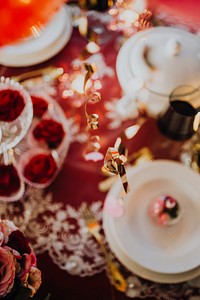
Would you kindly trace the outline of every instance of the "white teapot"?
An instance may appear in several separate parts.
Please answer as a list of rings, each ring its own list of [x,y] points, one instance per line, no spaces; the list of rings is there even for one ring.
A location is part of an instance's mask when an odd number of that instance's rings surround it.
[[[116,68],[119,81],[122,88],[125,94],[129,95],[129,97],[138,101],[145,102],[150,114],[156,115],[164,109],[168,103],[170,95],[175,88],[182,85],[187,86],[191,86],[197,89],[200,87],[200,37],[181,29],[169,27],[155,27],[137,33],[126,41],[120,50],[117,59]],[[198,104],[200,104],[200,98]]]

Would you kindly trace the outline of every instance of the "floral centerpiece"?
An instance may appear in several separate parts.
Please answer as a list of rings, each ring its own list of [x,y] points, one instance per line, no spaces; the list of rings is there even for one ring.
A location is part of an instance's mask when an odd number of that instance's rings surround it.
[[[25,300],[30,298],[34,296],[41,284],[41,271],[37,268],[36,263],[36,257],[34,253],[23,234],[14,224],[12,221],[0,219],[0,298],[12,300],[16,299],[21,300]]]

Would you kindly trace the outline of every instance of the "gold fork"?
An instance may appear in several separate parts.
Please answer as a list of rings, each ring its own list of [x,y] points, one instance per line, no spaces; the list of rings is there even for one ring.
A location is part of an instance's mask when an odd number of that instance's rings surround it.
[[[120,272],[117,263],[113,261],[113,260],[104,243],[102,235],[100,232],[101,230],[101,226],[97,219],[96,218],[93,212],[90,208],[86,207],[82,210],[82,216],[85,221],[88,231],[96,240],[99,244],[100,245],[103,252],[107,267],[107,270],[112,283],[115,287],[118,290],[122,292],[126,291],[127,287],[127,285],[126,281],[123,276]]]
[[[139,150],[140,151],[134,152],[129,156],[128,156],[126,164],[128,164],[132,162],[134,160],[133,166],[134,165],[140,165],[144,163],[146,163],[153,160],[153,155],[150,150],[146,147],[144,147]],[[113,175],[99,182],[98,187],[99,191],[103,192],[107,192],[118,177],[119,176]]]
[[[56,79],[64,73],[64,69],[60,67],[56,67],[51,66],[47,67],[46,67],[23,73],[19,75],[11,77],[14,80],[22,84],[26,81],[29,81],[34,79],[35,78],[40,77],[44,77],[52,80],[55,79]]]

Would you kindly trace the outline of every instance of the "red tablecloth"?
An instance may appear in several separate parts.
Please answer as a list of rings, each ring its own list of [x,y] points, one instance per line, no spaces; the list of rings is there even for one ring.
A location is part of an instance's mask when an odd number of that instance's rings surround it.
[[[50,300],[109,300],[114,299],[122,300],[128,299],[123,293],[119,292],[111,285],[105,272],[91,276],[83,277],[68,274],[66,270],[62,270],[55,264],[47,251],[37,255],[38,265],[42,272],[43,282],[35,299],[42,300],[48,293],[52,294]],[[98,184],[104,177],[101,173],[101,168],[104,161],[92,162],[90,161],[86,162],[82,156],[85,145],[78,142],[72,142],[70,147],[62,169],[58,176],[48,190],[53,193],[53,199],[54,203],[60,203],[78,209],[82,202],[92,203],[98,201],[104,202],[106,194],[102,193],[98,190]],[[107,126],[109,121],[105,116],[106,111],[104,105],[106,101],[110,101],[115,98],[120,98],[122,93],[115,73],[114,77],[104,76],[101,81],[103,86],[101,92],[102,100],[91,108],[99,115],[100,128],[95,132],[100,136],[102,145],[101,151],[104,155],[109,146],[113,146],[116,139],[123,130],[129,125],[135,123],[135,119],[123,123],[121,127],[114,130],[109,130]],[[72,60],[77,58],[86,44],[86,40],[79,35],[78,31],[74,29],[71,39],[62,51],[52,59],[40,65],[29,68],[10,68],[1,66],[0,71],[0,75],[11,76],[27,71],[50,65],[63,67],[66,72],[70,72]],[[188,299],[192,292],[188,292],[184,284],[180,284],[174,286],[160,285],[153,288],[146,299]],[[155,120],[150,119],[135,138],[129,144],[130,151],[137,150],[146,145],[152,146],[159,133],[157,129]],[[117,46],[118,36],[114,33],[109,41],[101,47],[101,52],[104,56],[105,61],[107,65],[115,69],[115,63],[118,50]],[[81,129],[85,128],[85,118],[83,106],[76,108],[72,107],[68,101],[63,99],[58,90],[57,100],[63,108],[67,118],[73,117],[80,121]],[[163,291],[171,288],[173,293],[169,296],[159,298],[158,288]],[[200,289],[193,289],[193,294],[200,298]],[[184,291],[186,291],[186,296],[182,296]],[[144,280],[144,287],[148,283]],[[173,298],[176,293],[177,297]]]

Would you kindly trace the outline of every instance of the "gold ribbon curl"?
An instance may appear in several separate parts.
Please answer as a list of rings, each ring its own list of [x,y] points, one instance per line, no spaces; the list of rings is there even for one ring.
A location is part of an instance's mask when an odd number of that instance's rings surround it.
[[[105,169],[112,174],[120,176],[124,191],[126,194],[128,193],[130,189],[129,187],[128,180],[125,167],[124,164],[127,160],[127,150],[123,144],[121,138],[118,138],[115,143],[114,147],[109,147],[105,156],[104,165],[104,169]]]

